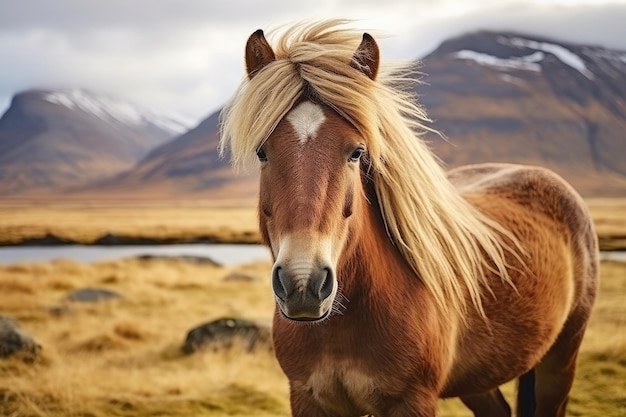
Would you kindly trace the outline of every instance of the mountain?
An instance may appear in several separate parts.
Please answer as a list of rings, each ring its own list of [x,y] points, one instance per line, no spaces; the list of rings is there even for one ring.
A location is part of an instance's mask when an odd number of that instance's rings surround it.
[[[188,196],[222,198],[247,198],[256,196],[257,177],[253,175],[236,175],[231,168],[228,159],[220,157],[218,150],[219,135],[218,126],[219,111],[204,120],[196,127],[175,139],[153,150],[130,170],[97,184],[97,192],[117,196],[132,192],[133,196],[148,198],[152,197],[161,198],[165,196],[180,197]]]
[[[415,92],[433,120],[432,126],[444,134],[445,138],[431,134],[427,136],[435,153],[450,167],[466,164],[490,161],[513,162],[546,166],[561,174],[585,196],[609,196],[626,194],[626,110],[626,53],[598,47],[569,44],[527,35],[481,31],[450,39],[421,61],[421,82]],[[132,170],[108,184],[141,193],[145,186],[152,193],[160,188],[164,195],[186,194],[218,197],[254,195],[257,185],[253,178],[236,176],[217,156],[216,148],[218,139],[217,114],[213,114],[192,131],[154,151]]]
[[[188,128],[185,124],[173,118],[162,116],[122,101],[75,89],[56,90],[31,90],[15,95],[9,108],[0,120],[0,196],[28,193],[53,193],[116,174],[130,168],[154,148],[172,139]]]
[[[542,165],[557,171],[585,195],[626,195],[626,164],[623,159],[626,153],[626,53],[598,47],[576,45],[511,33],[478,32],[445,41],[436,51],[423,59],[424,84],[415,91],[434,122],[434,126],[446,135],[447,141],[431,135],[434,151],[450,166],[487,161],[503,161]]]
[[[512,162],[545,166],[558,172],[585,196],[626,196],[626,83],[626,52],[591,46],[578,45],[521,34],[480,31],[447,40],[421,61],[421,82],[415,92],[433,120],[432,127],[442,132],[445,138],[432,134],[426,136],[435,152],[448,167],[489,161]],[[256,195],[257,183],[254,175],[236,175],[225,160],[218,157],[218,113],[212,114],[193,129],[169,141],[172,136],[171,122],[116,104],[112,108],[128,110],[118,112],[111,110],[98,98],[96,106],[85,92],[76,94],[35,91],[16,96],[13,105],[0,121],[0,196],[8,190],[32,190],[44,186],[78,185],[70,195],[77,199],[86,197],[145,198],[246,198]],[[183,127],[174,123],[174,131]]]

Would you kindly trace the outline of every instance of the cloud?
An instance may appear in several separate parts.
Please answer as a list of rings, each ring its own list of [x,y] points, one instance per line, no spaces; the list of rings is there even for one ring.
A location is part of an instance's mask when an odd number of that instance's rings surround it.
[[[626,51],[626,5],[623,1],[566,6],[564,1],[512,0],[488,1],[470,0],[401,0],[382,5],[379,0],[320,0],[307,2],[268,0],[257,4],[242,0],[215,2],[203,0],[111,0],[104,2],[77,0],[5,0],[0,18],[0,59],[3,63],[0,78],[0,112],[15,92],[34,87],[77,86],[127,99],[149,107],[183,114],[198,120],[223,104],[243,76],[243,49],[247,36],[259,27],[268,30],[306,18],[347,17],[358,19],[356,26],[388,36],[379,38],[384,59],[413,59],[430,51],[446,38],[477,29],[509,30],[554,38],[558,40],[600,45]]]
[[[462,30],[485,28],[495,30],[509,30],[524,33],[546,36],[560,41],[602,46],[617,49],[626,49],[626,27],[623,23],[626,18],[626,4],[622,3],[606,4],[597,3],[575,7],[556,4],[531,3],[526,5],[522,2],[501,7],[493,7],[487,14],[482,10],[476,10],[471,13],[451,19],[449,23]]]

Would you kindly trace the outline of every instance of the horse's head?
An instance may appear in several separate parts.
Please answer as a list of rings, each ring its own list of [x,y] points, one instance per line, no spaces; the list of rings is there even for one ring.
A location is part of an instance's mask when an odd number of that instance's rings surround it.
[[[305,93],[287,113],[256,152],[261,164],[259,214],[261,231],[275,258],[272,274],[273,289],[280,310],[287,319],[303,321],[322,320],[331,314],[338,289],[337,268],[339,257],[350,248],[352,235],[358,220],[358,207],[362,200],[363,188],[361,177],[362,161],[367,153],[365,142],[357,129],[347,120],[312,94]],[[259,30],[250,37],[246,50],[246,65],[250,79],[274,59],[274,53]],[[378,67],[378,49],[374,40],[366,33],[350,64],[371,79],[375,78]]]

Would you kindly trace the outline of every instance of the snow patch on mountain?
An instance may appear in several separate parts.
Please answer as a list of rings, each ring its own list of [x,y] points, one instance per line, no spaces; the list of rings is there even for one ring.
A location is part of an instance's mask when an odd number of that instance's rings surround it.
[[[615,76],[619,77],[619,74],[626,74],[626,52],[609,50],[603,48],[593,47],[583,47],[582,50],[583,54],[603,71],[615,77]]]
[[[547,53],[554,56],[566,65],[576,70],[590,80],[594,79],[594,75],[589,69],[581,57],[564,46],[548,42],[525,39],[520,37],[499,36],[495,39],[500,44],[518,49],[527,49],[536,51],[526,56],[512,56],[505,58],[495,56],[480,52],[465,49],[453,54],[460,59],[467,59],[472,60],[482,65],[488,65],[504,70],[524,70],[538,72],[542,71],[541,63],[545,58]],[[610,59],[622,63],[626,63],[626,54],[606,54],[602,56],[603,59]],[[584,50],[583,55],[589,55]],[[597,52],[598,58],[601,53]]]
[[[497,39],[499,43],[509,46],[513,46],[519,48],[528,48],[552,54],[553,55],[565,64],[578,71],[589,79],[593,79],[594,77],[593,73],[587,68],[583,59],[573,52],[563,46],[552,43],[530,40],[517,37],[509,38],[502,36]]]
[[[95,95],[79,89],[66,89],[51,91],[43,95],[43,99],[51,103],[58,104],[73,110],[78,110],[91,115],[104,121],[109,123],[116,122],[129,126],[143,126],[151,124],[174,135],[178,135],[187,131],[191,126],[190,122],[175,117],[162,115],[152,111],[146,110],[124,101],[107,97]]]
[[[503,81],[520,86],[526,86],[527,84],[523,79],[507,74],[501,74],[500,77]]]
[[[626,52],[614,51],[598,48],[594,48],[584,47],[583,52],[588,56],[593,56],[604,59],[612,61],[617,61],[626,64]]]
[[[498,67],[502,69],[515,69],[532,71],[537,72],[541,72],[541,66],[536,62],[540,62],[544,57],[543,52],[536,52],[527,56],[512,58],[500,58],[491,55],[470,50],[462,50],[453,54],[457,59],[463,59],[472,60],[482,65],[486,65]]]

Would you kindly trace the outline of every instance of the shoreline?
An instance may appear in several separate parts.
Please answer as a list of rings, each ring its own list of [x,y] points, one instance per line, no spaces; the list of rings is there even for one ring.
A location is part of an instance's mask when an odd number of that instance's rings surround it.
[[[252,232],[242,232],[240,233],[234,233],[230,236],[210,235],[201,235],[193,237],[156,237],[143,235],[141,236],[111,233],[107,233],[91,240],[80,239],[76,239],[52,233],[47,233],[42,236],[24,237],[13,240],[3,240],[0,236],[0,249],[4,247],[18,247],[47,246],[51,247],[75,245],[88,246],[134,246],[138,245],[153,246],[180,244],[239,244],[243,245],[262,244],[256,233]]]
[[[0,247],[21,246],[50,246],[73,245],[98,246],[200,244],[260,244],[262,239],[259,229],[257,207],[250,204],[238,206],[233,200],[227,204],[215,202],[192,205],[182,201],[171,205],[132,207],[84,205],[46,206],[7,206],[0,203]],[[626,251],[626,198],[613,199],[596,199],[586,201],[593,220],[601,251]]]
[[[134,235],[119,233],[106,233],[90,240],[73,238],[49,232],[41,236],[24,236],[20,238],[11,240],[4,240],[0,236],[0,249],[4,247],[18,247],[51,246],[49,247],[74,245],[87,246],[134,246],[138,245],[153,246],[183,244],[228,244],[249,245],[262,244],[259,233],[255,231],[249,231],[235,232],[231,231],[227,234],[201,234],[194,236],[177,237],[173,236],[163,237],[144,235]],[[613,252],[626,251],[626,236],[618,235],[598,235],[599,248],[601,252]]]

